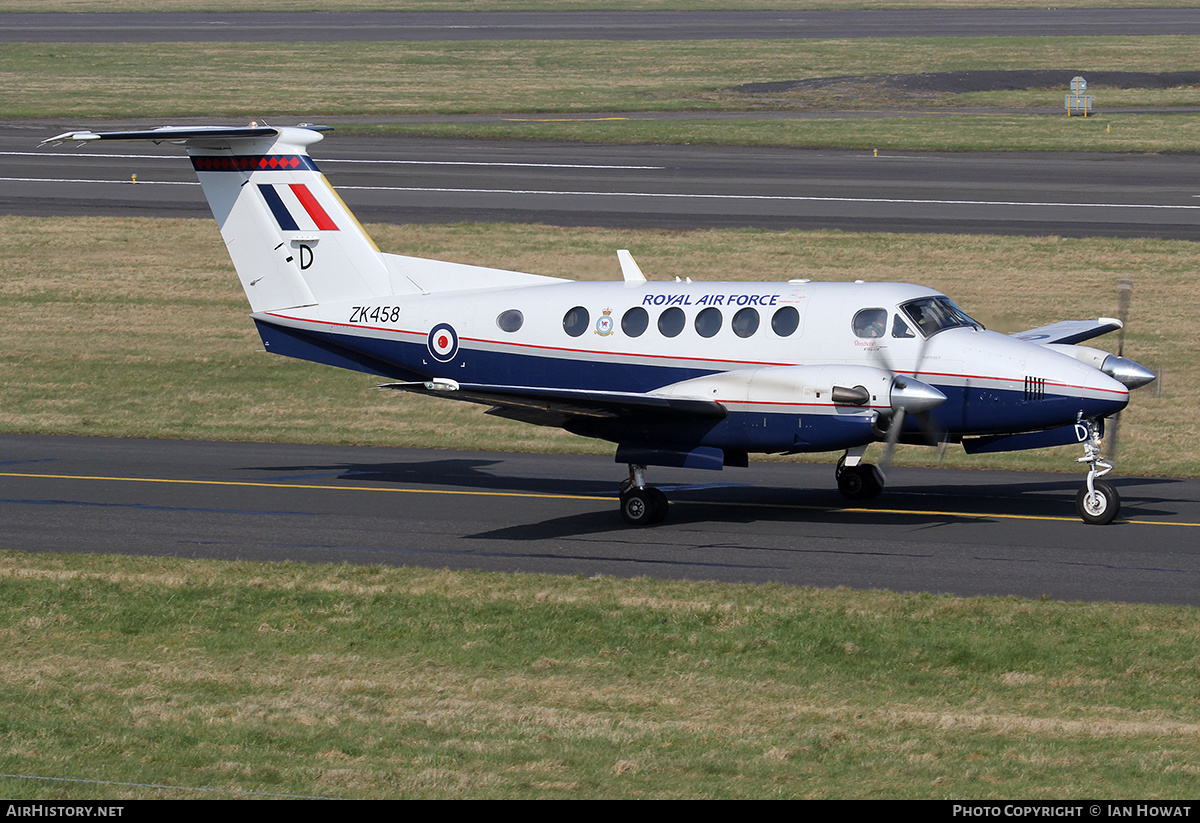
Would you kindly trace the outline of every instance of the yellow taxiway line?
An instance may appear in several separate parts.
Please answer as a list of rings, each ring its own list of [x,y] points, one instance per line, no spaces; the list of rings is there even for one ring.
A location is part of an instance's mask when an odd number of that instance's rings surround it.
[[[153,483],[181,485],[196,485],[308,490],[325,490],[421,494],[504,497],[598,501],[610,498],[584,495],[520,492],[423,489],[388,487],[278,483],[256,481],[200,480],[136,477],[69,475],[7,472],[0,472],[0,477],[94,481]],[[913,509],[809,506],[799,504],[745,503],[734,504],[705,501],[704,505],[731,505],[816,511],[831,513],[859,513],[953,517],[980,519],[1001,519],[1035,521],[1079,522],[1077,517],[965,512]],[[1121,520],[1132,525],[1185,526],[1200,527],[1200,523],[1190,522],[1138,520]]]

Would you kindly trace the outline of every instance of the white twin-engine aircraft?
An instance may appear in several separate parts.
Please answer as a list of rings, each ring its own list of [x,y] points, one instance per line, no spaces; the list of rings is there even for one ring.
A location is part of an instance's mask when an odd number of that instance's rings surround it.
[[[656,524],[668,514],[665,494],[645,483],[647,465],[713,469],[747,465],[748,453],[797,453],[845,450],[836,471],[839,490],[850,499],[872,499],[884,488],[882,471],[861,459],[869,445],[883,440],[885,466],[896,443],[960,443],[971,453],[1082,443],[1089,472],[1077,496],[1078,513],[1088,523],[1109,523],[1120,509],[1117,491],[1100,477],[1112,468],[1100,454],[1104,420],[1127,406],[1130,389],[1152,381],[1156,375],[1128,359],[1076,343],[1122,327],[1118,319],[1062,322],[1010,336],[987,331],[944,295],[922,286],[893,283],[648,282],[627,251],[618,251],[624,282],[586,282],[381,253],[309,157],[307,147],[322,139],[324,127],[244,127],[166,127],[140,131],[64,133],[45,142],[144,140],[185,145],[231,256],[267,351],[383,376],[383,387],[485,404],[491,414],[611,441],[630,474],[620,493],[620,514],[632,525]]]

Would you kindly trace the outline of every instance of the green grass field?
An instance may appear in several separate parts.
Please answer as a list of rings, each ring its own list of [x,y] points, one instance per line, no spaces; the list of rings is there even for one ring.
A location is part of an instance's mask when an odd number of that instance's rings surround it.
[[[489,11],[659,10],[741,9],[748,6],[735,0],[590,0],[585,5],[576,0],[407,0],[397,3],[386,0],[329,0],[319,3],[307,0],[134,0],[8,0],[0,12],[156,12],[339,11]],[[971,9],[980,8],[1046,8],[1044,0],[754,0],[750,7],[758,9],[897,9],[920,8]],[[1055,8],[1093,8],[1188,7],[1190,0],[1056,0]]]
[[[850,75],[1015,69],[1165,71],[1192,64],[1195,38],[1165,35],[1139,38],[988,38],[825,41],[577,42],[529,41],[440,43],[202,44],[8,44],[0,55],[0,117],[17,118],[156,120],[195,115],[288,122],[414,114],[505,113],[517,122],[493,124],[382,125],[409,132],[487,137],[598,140],[620,142],[700,142],[936,150],[1190,150],[1197,142],[1200,114],[1178,113],[1133,116],[1105,110],[1125,106],[1200,106],[1200,89],[1188,86],[1164,90],[1091,87],[1099,117],[1085,119],[1039,113],[1046,107],[1061,108],[1065,89],[911,95],[879,89],[750,94],[730,90],[738,84]],[[643,118],[654,113],[755,111],[792,110],[805,116],[776,122],[743,118],[690,122]],[[640,113],[643,119],[606,119],[563,122],[555,116],[591,112]],[[835,110],[892,111],[889,117],[820,116]],[[969,114],[971,107],[1014,109],[996,114]],[[918,109],[938,111],[936,116],[916,114]]]
[[[1192,609],[632,580],[567,578],[362,567],[0,553],[0,694],[9,710],[0,717],[0,794],[39,800],[214,797],[198,791],[119,785],[153,783],[224,791],[355,798],[928,798],[993,799],[1184,798],[1193,796],[1200,742],[1195,673],[1200,662],[1200,612]],[[99,784],[14,779],[7,774],[103,782]]]

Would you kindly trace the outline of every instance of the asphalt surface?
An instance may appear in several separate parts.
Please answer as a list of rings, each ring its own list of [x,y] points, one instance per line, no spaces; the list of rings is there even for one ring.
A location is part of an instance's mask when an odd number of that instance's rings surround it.
[[[16,13],[3,15],[0,42],[262,42],[538,40],[665,40],[1029,36],[1084,37],[1177,34],[1200,34],[1200,9],[869,10],[841,11],[774,11],[752,10],[689,11],[470,12],[356,12],[216,13]]]
[[[122,440],[4,435],[0,438],[0,521],[5,549],[136,554],[230,559],[326,561],[568,574],[639,576],[752,583],[764,582],[988,595],[1200,605],[1200,553],[1195,550],[1200,518],[1200,480],[1115,478],[1124,502],[1121,522],[1105,527],[1086,526],[1074,517],[1074,497],[1081,476],[893,468],[888,491],[873,504],[849,509],[834,489],[832,465],[764,463],[717,473],[652,468],[651,477],[674,501],[666,524],[631,530],[620,521],[614,496],[624,470],[608,458],[270,444]]]
[[[863,231],[992,233],[1069,236],[1141,236],[1200,240],[1200,196],[1196,158],[1189,155],[1140,155],[1105,153],[910,153],[691,146],[622,146],[511,142],[384,136],[338,135],[335,131],[311,153],[361,221],[394,223],[479,221],[683,229],[738,226]],[[39,215],[209,216],[208,209],[187,159],[177,147],[135,143],[39,148],[38,141],[73,126],[67,123],[13,123],[0,125],[0,213]]]

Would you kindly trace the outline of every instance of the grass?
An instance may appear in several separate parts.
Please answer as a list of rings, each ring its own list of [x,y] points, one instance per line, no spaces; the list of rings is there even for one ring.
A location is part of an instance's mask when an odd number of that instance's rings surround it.
[[[835,76],[992,69],[1019,69],[1165,71],[1194,63],[1193,37],[1165,35],[1133,38],[998,38],[633,42],[595,41],[503,41],[499,42],[238,44],[208,43],[132,44],[7,44],[0,57],[0,117],[166,117],[176,115],[248,116],[489,112],[688,111],[805,107],[808,98],[780,95],[765,100],[724,90],[745,83]],[[1200,94],[1195,88],[1123,93],[1107,101],[1136,99],[1142,104],[1197,105]],[[990,105],[1027,104],[1029,96],[1017,92],[987,97]],[[878,108],[881,100],[832,100],[835,108]],[[1062,93],[1048,89],[1041,105],[1061,106]],[[1091,89],[1098,106],[1106,105],[1106,90]]]
[[[340,11],[513,11],[670,10],[741,9],[747,5],[736,0],[589,0],[585,3],[575,0],[408,0],[400,4],[385,0],[328,0],[318,3],[311,0],[129,0],[8,0],[1,12],[155,12]],[[754,0],[752,7],[757,9],[804,10],[833,9],[918,9],[929,8],[962,9],[1011,8],[1045,9],[1045,0]],[[1190,7],[1190,0],[1058,0],[1054,8],[1127,8]]]
[[[0,773],[104,781],[105,785],[0,778],[4,797],[43,800],[213,797],[195,791],[128,787],[113,783],[165,784],[227,791],[355,798],[936,798],[987,799],[1180,798],[1194,794],[1200,725],[1195,674],[1200,658],[1200,613],[1194,609],[710,584],[293,564],[268,564],[0,552],[0,695],[13,710],[0,715]]]
[[[609,444],[490,417],[473,405],[375,391],[373,377],[263,354],[218,233],[210,220],[2,217],[0,221],[0,253],[8,272],[0,284],[0,378],[5,386],[0,431],[60,434],[342,443],[522,451],[609,453]],[[614,249],[630,248],[650,278],[784,280],[788,279],[912,281],[942,289],[989,327],[1011,332],[1066,318],[1113,315],[1119,278],[1131,275],[1136,283],[1126,353],[1164,375],[1161,397],[1152,388],[1139,391],[1123,417],[1120,471],[1125,474],[1200,476],[1192,409],[1200,402],[1200,391],[1189,378],[1200,366],[1200,344],[1181,331],[1199,323],[1196,243],[1096,238],[1087,240],[1088,254],[1079,254],[1080,241],[1057,238],[780,232],[737,230],[683,232],[581,229],[490,224],[443,226],[371,226],[371,232],[384,250],[584,279],[620,279]],[[953,449],[945,459],[953,466],[1073,470],[1077,449],[966,458]],[[936,461],[930,449],[910,449],[899,458],[912,464]]]
[[[742,119],[735,120],[612,118],[573,121],[528,115],[499,123],[440,123],[369,125],[357,124],[337,125],[339,133],[392,133],[506,140],[571,140],[591,142],[666,144],[710,144],[910,151],[1063,151],[1192,152],[1200,145],[1200,113],[1130,114],[1100,112],[1088,117],[1021,113],[936,116],[911,113],[881,118],[835,115],[777,120]]]
[[[8,44],[0,56],[0,118],[157,120],[197,115],[277,121],[474,113],[508,113],[515,122],[354,126],[350,129],[513,139],[568,139],[620,142],[686,142],[936,150],[1052,150],[1183,151],[1200,144],[1200,115],[1192,113],[1131,115],[1106,111],[1119,106],[1200,106],[1198,87],[1147,90],[1091,87],[1099,116],[1085,119],[1033,112],[1062,106],[1063,89],[919,95],[861,88],[755,95],[730,90],[743,83],[835,76],[990,69],[1021,69],[1162,71],[1193,64],[1194,37],[1166,36],[1130,38],[982,38],[820,41],[343,43],[173,44]],[[678,121],[652,114],[793,110],[804,117],[779,120],[745,118]],[[558,116],[593,112],[641,113],[639,118],[560,122]],[[964,114],[963,107],[1015,108],[1013,114]],[[871,117],[845,116],[845,110],[874,113]]]

